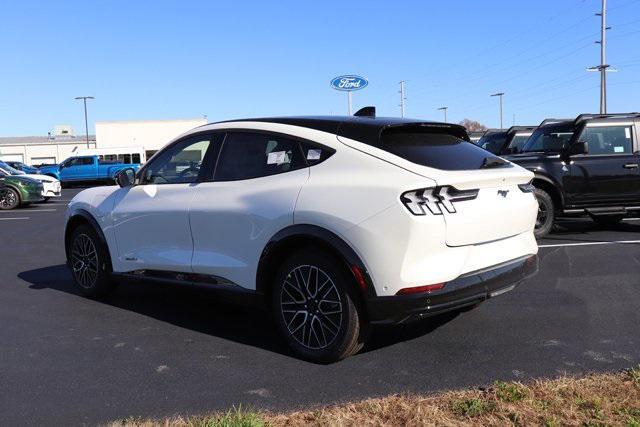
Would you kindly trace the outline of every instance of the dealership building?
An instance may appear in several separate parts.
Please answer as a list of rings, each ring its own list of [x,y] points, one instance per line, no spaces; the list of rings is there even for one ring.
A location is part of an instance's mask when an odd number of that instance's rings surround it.
[[[109,152],[118,153],[130,151],[142,153],[142,158],[148,158],[165,145],[176,137],[193,128],[207,123],[206,117],[190,119],[123,121],[99,121],[95,123],[95,135],[89,135],[88,142],[85,135],[77,135],[71,126],[63,125],[55,126],[54,130],[45,136],[0,137],[0,160],[7,160],[20,161],[30,165],[53,164],[59,163],[71,156],[93,153],[99,153],[109,156]]]

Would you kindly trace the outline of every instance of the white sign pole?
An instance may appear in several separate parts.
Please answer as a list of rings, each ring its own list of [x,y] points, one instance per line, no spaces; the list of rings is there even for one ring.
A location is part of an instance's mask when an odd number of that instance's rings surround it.
[[[350,91],[348,91],[348,115],[351,116],[352,114],[352,92]]]

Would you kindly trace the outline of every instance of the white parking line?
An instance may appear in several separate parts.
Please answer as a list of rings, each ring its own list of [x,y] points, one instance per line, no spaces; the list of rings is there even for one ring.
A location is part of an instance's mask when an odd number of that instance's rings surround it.
[[[31,218],[27,217],[15,217],[13,218],[0,218],[0,221],[19,220],[27,220]]]
[[[593,242],[571,243],[554,244],[540,245],[537,247],[542,248],[562,247],[577,246],[591,246],[602,245],[625,244],[640,244],[640,240],[621,240],[619,241],[611,241]]]
[[[22,212],[30,212],[28,213],[35,212],[53,212],[58,210],[56,209],[26,209],[21,211]],[[2,211],[0,209],[0,213],[16,213],[8,210]]]

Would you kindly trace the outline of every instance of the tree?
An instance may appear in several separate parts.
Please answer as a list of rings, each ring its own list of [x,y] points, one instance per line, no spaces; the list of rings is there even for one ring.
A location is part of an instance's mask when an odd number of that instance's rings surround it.
[[[460,122],[458,123],[463,126],[469,131],[471,132],[480,131],[486,131],[488,128],[484,125],[480,123],[477,121],[466,118]]]

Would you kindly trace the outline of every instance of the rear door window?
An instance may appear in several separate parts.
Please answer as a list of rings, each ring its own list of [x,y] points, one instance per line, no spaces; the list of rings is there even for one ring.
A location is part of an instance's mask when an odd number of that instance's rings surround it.
[[[444,170],[472,170],[482,168],[487,158],[493,158],[492,154],[474,144],[435,128],[392,128],[382,132],[382,149],[417,164]]]
[[[300,145],[297,141],[273,134],[246,132],[229,132],[226,137],[215,170],[215,181],[229,181],[250,179],[282,173],[306,167],[306,163],[302,156],[302,151]]]

